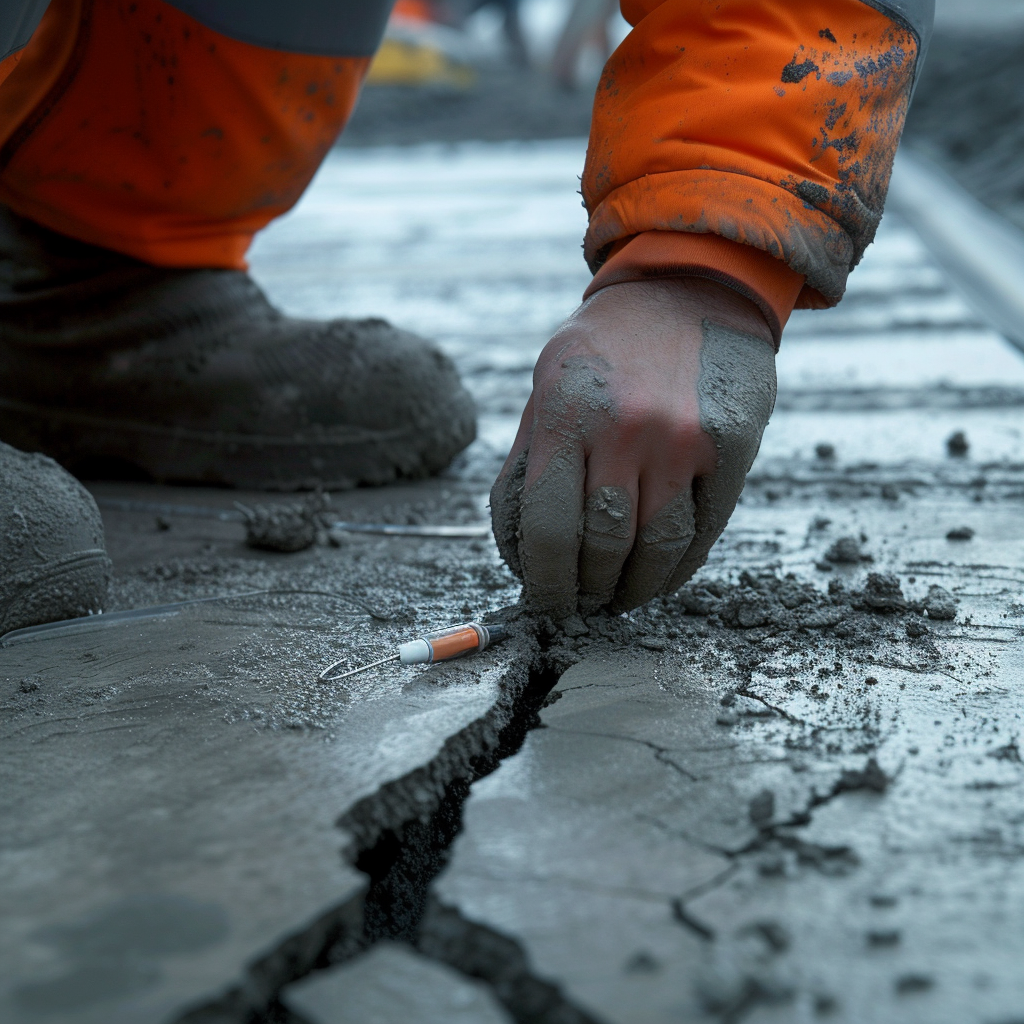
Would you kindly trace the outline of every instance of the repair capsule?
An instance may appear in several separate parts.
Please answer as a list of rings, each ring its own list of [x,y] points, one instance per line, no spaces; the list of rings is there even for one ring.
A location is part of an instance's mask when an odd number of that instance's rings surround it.
[[[450,660],[472,653],[483,651],[489,646],[505,638],[507,634],[504,626],[494,624],[488,625],[476,622],[469,622],[434,631],[398,646],[401,664],[423,664]]]

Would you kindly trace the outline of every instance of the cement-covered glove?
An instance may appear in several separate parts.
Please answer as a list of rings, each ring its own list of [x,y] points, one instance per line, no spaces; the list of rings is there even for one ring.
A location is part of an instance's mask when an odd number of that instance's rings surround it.
[[[610,285],[595,293],[567,320],[541,353],[534,372],[534,391],[525,409],[515,444],[491,493],[494,533],[502,556],[523,583],[528,607],[557,620],[607,607],[618,613],[679,588],[703,563],[733,511],[775,402],[774,340],[758,307],[731,289],[702,279],[678,278]]]

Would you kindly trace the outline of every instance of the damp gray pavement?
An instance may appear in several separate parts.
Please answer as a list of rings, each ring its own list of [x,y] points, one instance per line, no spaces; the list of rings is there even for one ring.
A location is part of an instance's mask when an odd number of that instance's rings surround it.
[[[232,503],[285,502],[281,497],[135,484],[95,484],[116,573],[108,611],[215,597],[144,620],[30,638],[1,648],[0,1019],[8,1022],[511,1022],[1018,1022],[1024,1005],[1024,758],[1019,747],[1024,648],[1024,358],[964,302],[910,226],[891,210],[838,310],[794,315],[778,358],[779,400],[738,510],[706,568],[682,594],[545,645],[521,637],[467,661],[429,668],[393,666],[329,685],[315,679],[332,660],[357,666],[422,630],[495,612],[515,602],[519,590],[489,538],[441,539],[335,532],[301,553],[251,550]],[[537,352],[586,286],[578,187],[583,140],[335,150],[298,208],[257,239],[252,271],[277,305],[302,316],[378,316],[437,339],[456,361],[480,408],[480,439],[436,481],[333,495],[338,520],[415,524],[486,522],[486,493],[513,437]]]

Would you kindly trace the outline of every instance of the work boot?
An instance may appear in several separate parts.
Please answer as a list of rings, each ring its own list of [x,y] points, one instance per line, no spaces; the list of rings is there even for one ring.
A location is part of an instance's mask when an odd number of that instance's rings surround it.
[[[105,550],[102,520],[93,499],[83,486],[51,459],[39,454],[27,454],[0,442],[0,634],[26,626],[100,612],[109,584],[111,564]]]
[[[319,321],[292,319],[277,312],[247,274],[231,270],[161,268],[48,231],[0,206],[0,438],[20,448],[49,454],[77,475],[206,483],[257,489],[343,488],[425,476],[441,470],[475,437],[475,408],[451,361],[431,344],[380,319]]]

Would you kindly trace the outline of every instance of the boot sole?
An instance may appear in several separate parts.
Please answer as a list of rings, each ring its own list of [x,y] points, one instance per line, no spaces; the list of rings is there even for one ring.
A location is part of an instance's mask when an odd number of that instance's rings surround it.
[[[100,611],[107,593],[111,571],[111,561],[102,548],[77,552],[4,578],[0,584],[0,635],[23,627],[75,617]]]
[[[385,431],[346,426],[288,436],[248,434],[163,426],[45,408],[9,399],[0,399],[0,438],[12,446],[49,455],[74,474],[85,478],[146,479],[158,482],[202,483],[250,489],[292,491],[322,487],[335,490],[390,483],[398,478],[423,478],[444,468],[473,437],[447,451],[422,452],[423,436],[403,427]]]

